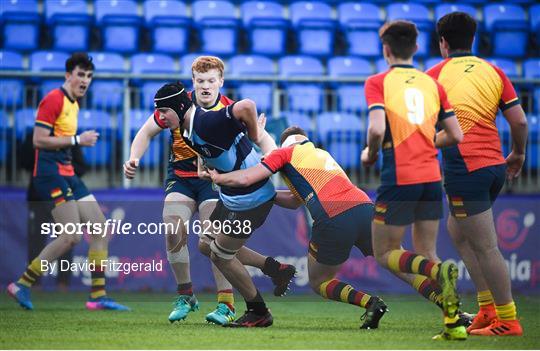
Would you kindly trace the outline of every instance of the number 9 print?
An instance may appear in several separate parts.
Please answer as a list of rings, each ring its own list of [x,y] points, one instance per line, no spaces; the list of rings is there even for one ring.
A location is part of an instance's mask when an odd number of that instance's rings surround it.
[[[216,221],[206,220],[202,221],[198,220],[188,221],[184,222],[185,229],[188,234],[203,235],[215,235],[219,233],[222,233],[226,235],[247,235],[251,234],[251,221],[249,220],[239,221],[241,220],[232,220]]]

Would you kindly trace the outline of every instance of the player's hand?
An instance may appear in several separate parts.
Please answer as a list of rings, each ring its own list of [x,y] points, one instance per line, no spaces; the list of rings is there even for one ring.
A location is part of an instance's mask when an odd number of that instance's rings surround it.
[[[367,147],[362,151],[361,155],[361,159],[362,163],[365,167],[369,167],[374,165],[378,158],[378,153],[377,155],[376,153],[374,158],[370,157],[369,151],[369,147]]]
[[[506,172],[508,180],[512,180],[516,178],[520,175],[525,159],[525,154],[518,154],[513,151],[507,156],[506,160],[507,168]]]
[[[221,179],[220,175],[216,170],[208,169],[207,171],[213,183],[220,185],[220,181]]]
[[[97,141],[99,134],[94,130],[87,130],[79,135],[80,140],[79,141],[79,145],[84,146],[94,146]]]
[[[139,165],[139,159],[131,159],[127,161],[126,161],[123,166],[124,172],[125,177],[128,179],[132,179],[135,177],[136,171]]]
[[[258,133],[257,138],[257,142],[259,142],[264,138],[265,132],[265,128],[267,120],[265,113],[261,113],[258,118],[257,121]]]
[[[198,168],[198,177],[201,179],[208,180],[212,180],[208,169],[205,167],[201,167],[203,168]]]

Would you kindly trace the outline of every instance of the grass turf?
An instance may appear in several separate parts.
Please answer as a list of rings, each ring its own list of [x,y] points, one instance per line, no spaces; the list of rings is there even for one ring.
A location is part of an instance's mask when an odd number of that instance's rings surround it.
[[[536,349],[540,348],[540,297],[518,296],[516,300],[525,333],[524,337],[469,337],[468,341],[452,342],[432,341],[430,337],[441,330],[441,314],[433,305],[415,295],[397,296],[384,296],[391,312],[384,316],[378,330],[359,330],[361,310],[346,304],[323,300],[315,296],[293,296],[282,298],[267,298],[274,317],[274,324],[271,328],[243,329],[230,329],[208,324],[204,320],[205,315],[215,307],[214,295],[200,295],[201,310],[189,315],[185,322],[170,324],[166,318],[171,309],[172,294],[116,293],[113,297],[133,308],[132,312],[88,311],[84,309],[85,294],[75,293],[34,293],[33,300],[36,310],[24,311],[3,293],[0,299],[0,348],[5,349],[173,349]],[[469,296],[464,299],[464,309],[475,313],[474,298]],[[243,313],[244,304],[237,299],[238,312]]]

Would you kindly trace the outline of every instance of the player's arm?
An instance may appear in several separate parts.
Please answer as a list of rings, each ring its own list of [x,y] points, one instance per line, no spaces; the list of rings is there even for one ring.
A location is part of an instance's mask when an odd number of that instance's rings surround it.
[[[259,146],[264,154],[276,149],[276,145],[273,139],[264,129],[259,127],[256,105],[251,99],[244,99],[235,103],[232,110],[234,117],[245,125],[250,139]]]
[[[439,122],[442,129],[436,134],[435,141],[435,147],[440,148],[456,145],[461,142],[463,138],[463,134],[458,121],[455,115],[453,115],[444,119]]]
[[[130,155],[128,160],[124,164],[124,173],[126,178],[130,179],[134,178],[136,171],[138,167],[140,158],[144,155],[153,137],[161,132],[162,128],[156,124],[155,120],[153,115],[151,115],[137,133],[131,145]]]
[[[254,166],[247,169],[241,170],[221,174],[214,170],[208,170],[213,182],[217,184],[232,187],[247,187],[258,182],[268,178],[273,174],[269,169],[261,164],[258,164]]]
[[[302,202],[289,190],[277,190],[276,192],[276,196],[274,200],[275,204],[281,207],[287,208],[290,209],[296,209],[302,205]]]
[[[378,157],[378,153],[384,138],[386,127],[385,117],[385,113],[384,109],[372,109],[369,113],[369,121],[367,141],[367,147],[363,151],[361,157],[362,162],[367,166],[371,166],[377,161]]]
[[[503,114],[505,118],[509,123],[512,137],[512,150],[506,159],[507,167],[507,175],[508,179],[512,179],[518,177],[520,173],[525,160],[526,147],[528,131],[528,126],[525,114],[520,104],[518,104],[504,110]]]
[[[33,144],[35,148],[49,150],[53,150],[70,147],[74,145],[88,146],[92,146],[96,143],[99,133],[93,130],[86,131],[76,136],[53,136],[50,129],[37,125],[34,127],[33,140]]]

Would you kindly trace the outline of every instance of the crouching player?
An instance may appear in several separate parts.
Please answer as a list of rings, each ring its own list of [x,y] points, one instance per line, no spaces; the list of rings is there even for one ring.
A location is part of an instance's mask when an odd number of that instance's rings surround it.
[[[345,173],[328,152],[317,148],[307,139],[305,131],[298,127],[289,127],[281,135],[281,148],[273,151],[259,164],[247,169],[221,174],[214,170],[208,170],[215,184],[230,187],[250,187],[265,180],[280,170],[291,191],[278,191],[275,202],[282,207],[291,208],[298,208],[302,203],[306,205],[314,221],[311,240],[309,244],[308,267],[310,285],[315,292],[324,298],[351,304],[365,308],[366,312],[362,317],[366,319],[360,328],[365,329],[373,329],[378,327],[379,321],[388,309],[380,298],[355,289],[350,285],[337,279],[336,275],[348,257],[353,246],[359,248],[365,256],[373,255],[371,240],[371,225],[373,214],[373,205],[369,197],[361,190],[352,184]]]

